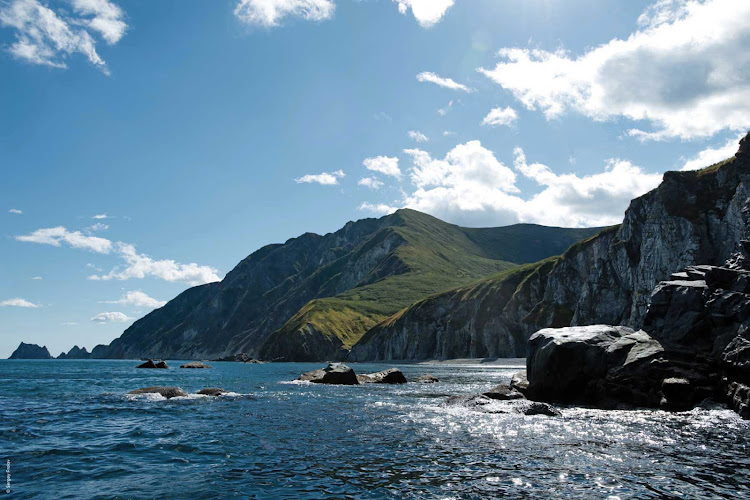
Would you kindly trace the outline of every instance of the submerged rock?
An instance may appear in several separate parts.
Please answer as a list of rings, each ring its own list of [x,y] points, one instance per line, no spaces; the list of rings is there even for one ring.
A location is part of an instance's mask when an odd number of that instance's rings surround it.
[[[176,397],[184,397],[188,395],[181,388],[177,387],[157,386],[151,387],[143,388],[131,391],[127,394],[134,394],[132,395],[143,394],[156,393],[168,399]]]
[[[491,399],[500,400],[507,400],[524,399],[524,395],[518,391],[507,384],[500,384],[483,393],[483,397],[484,396]]]
[[[353,369],[341,363],[330,363],[326,368],[315,370],[303,374],[296,380],[307,381],[314,383],[342,385],[358,385],[357,376]]]
[[[155,362],[155,361],[150,359],[135,368],[140,368],[163,369],[168,369],[169,367],[165,361],[160,360]]]
[[[374,373],[362,375],[357,375],[357,379],[360,384],[370,383],[381,384],[402,384],[407,383],[407,380],[401,371],[396,368],[391,368],[389,369]]]
[[[438,378],[430,374],[426,374],[419,377],[415,380],[415,382],[420,383],[435,383],[440,382]]]
[[[205,364],[202,362],[190,362],[180,366],[180,368],[195,369],[204,369],[213,368],[209,365]]]
[[[225,390],[220,388],[205,388],[198,391],[197,394],[211,396],[220,396],[223,394],[229,392]]]

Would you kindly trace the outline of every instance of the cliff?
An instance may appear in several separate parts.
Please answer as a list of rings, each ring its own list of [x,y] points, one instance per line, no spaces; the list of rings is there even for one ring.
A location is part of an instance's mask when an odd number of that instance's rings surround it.
[[[11,355],[8,359],[53,359],[46,346],[41,347],[35,344],[28,344],[21,342],[19,346]]]

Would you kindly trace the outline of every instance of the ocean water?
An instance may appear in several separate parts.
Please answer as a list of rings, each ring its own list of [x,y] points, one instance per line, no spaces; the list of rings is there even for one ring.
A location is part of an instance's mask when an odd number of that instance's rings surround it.
[[[523,365],[523,360],[509,360],[498,365],[478,364],[398,365],[410,379],[429,372],[441,380],[436,384],[329,386],[288,382],[302,373],[322,364],[265,364],[213,363],[213,370],[179,370],[180,361],[169,361],[171,370],[136,370],[137,361],[0,361],[0,457],[10,470],[10,498],[326,498],[474,498],[494,496],[517,498],[750,498],[750,424],[729,410],[709,405],[680,415],[654,411],[605,411],[562,407],[562,417],[526,416],[518,413],[488,414],[442,405],[449,395],[478,393],[506,380]],[[154,385],[175,385],[193,393],[204,387],[222,387],[236,394],[217,398],[193,396],[168,400],[153,396],[127,397],[128,390]],[[390,364],[352,364],[359,374],[379,370]]]

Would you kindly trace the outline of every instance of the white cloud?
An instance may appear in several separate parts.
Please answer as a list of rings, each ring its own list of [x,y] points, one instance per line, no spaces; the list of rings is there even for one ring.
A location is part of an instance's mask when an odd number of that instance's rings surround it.
[[[100,323],[102,324],[114,322],[127,322],[132,320],[133,318],[128,317],[127,315],[121,312],[102,312],[90,318],[92,322]]]
[[[583,176],[571,173],[557,174],[548,167],[539,163],[528,164],[524,153],[519,147],[514,150],[514,171],[501,163],[490,150],[483,147],[479,141],[470,141],[456,146],[442,159],[433,158],[428,152],[418,149],[404,150],[412,159],[409,177],[413,187],[398,204],[426,212],[451,222],[471,226],[495,226],[520,222],[526,222],[557,226],[595,226],[619,223],[630,200],[656,187],[661,180],[661,174],[650,174],[624,160],[614,159],[608,160],[603,171]],[[531,180],[541,188],[536,193],[521,193],[517,185],[517,173]],[[393,206],[365,202],[359,209],[388,214]]]
[[[633,120],[644,120],[652,125],[653,131],[631,130],[630,134],[641,139],[693,138],[710,136],[725,129],[740,131],[750,128],[750,25],[750,2],[733,0],[685,0],[677,2],[660,1],[641,18],[641,27],[626,39],[614,39],[575,57],[562,49],[552,52],[534,49],[504,48],[498,53],[503,60],[493,69],[478,70],[510,92],[529,109],[541,109],[550,120],[572,110],[598,121],[624,117]]]
[[[9,210],[9,213],[20,215],[24,213],[22,211],[18,209],[13,208]]]
[[[33,308],[38,308],[39,306],[24,299],[20,298],[14,298],[6,300],[0,302],[0,307],[12,307]]]
[[[441,20],[448,9],[454,4],[454,0],[392,0],[398,4],[398,9],[401,14],[406,14],[410,7],[413,14],[420,26],[427,28],[432,26]]]
[[[474,90],[463,84],[458,83],[451,79],[441,77],[432,72],[421,72],[416,77],[419,82],[428,82],[436,84],[442,87],[454,90],[460,90],[466,92],[471,92]]]
[[[426,135],[421,132],[411,130],[413,131],[408,131],[408,136],[413,140],[420,143],[429,141],[429,139]]]
[[[363,161],[363,165],[369,170],[377,172],[389,176],[400,178],[401,176],[401,171],[398,165],[399,161],[397,157],[378,156],[367,158]]]
[[[96,223],[86,228],[86,231],[89,232],[103,231],[109,229],[109,225],[102,223]]]
[[[63,326],[74,326],[78,325],[78,322],[68,321],[60,323]]]
[[[105,275],[93,275],[88,279],[99,280],[126,280],[134,278],[142,279],[148,277],[155,277],[171,282],[183,282],[193,285],[197,285],[219,281],[218,270],[209,266],[201,266],[195,263],[181,264],[170,259],[160,260],[155,260],[144,254],[137,253],[135,245],[120,242],[116,243],[116,252],[127,264],[124,269],[116,268]]]
[[[40,276],[35,276],[30,279],[32,280],[42,280],[44,279]]]
[[[482,121],[482,125],[497,126],[510,126],[515,122],[518,116],[516,111],[510,107],[501,108],[494,108],[486,115]]]
[[[41,244],[46,244],[59,247],[64,243],[74,248],[85,249],[98,253],[107,254],[112,250],[112,242],[104,238],[84,235],[79,231],[69,231],[62,226],[51,228],[43,228],[35,231],[28,235],[15,236],[16,241],[29,242]]]
[[[103,301],[101,303],[116,304],[154,309],[165,305],[167,301],[160,301],[151,297],[142,291],[128,291],[123,295],[121,299],[114,301]]]
[[[738,148],[738,143],[742,136],[741,134],[739,137],[729,139],[724,145],[714,148],[708,148],[700,152],[692,158],[685,162],[681,169],[683,171],[700,169],[714,164],[734,156]]]
[[[455,135],[455,132],[446,130],[447,131],[444,131],[442,135],[445,137]]]
[[[105,213],[103,214],[97,214],[93,216],[92,215],[92,219],[100,220],[112,218],[112,217]]]
[[[284,17],[300,17],[307,20],[316,21],[321,21],[329,19],[333,16],[335,9],[335,3],[331,0],[239,0],[235,8],[234,13],[240,20],[246,23],[269,28],[279,26]]]
[[[91,33],[98,33],[108,44],[113,44],[120,40],[128,27],[122,19],[124,14],[118,6],[106,0],[73,0],[73,12],[68,12],[63,8],[57,12],[35,0],[12,0],[0,8],[0,26],[15,29],[15,41],[8,49],[13,56],[30,63],[62,68],[66,68],[65,57],[79,52],[105,74],[110,74],[106,64],[96,51],[96,42]]]
[[[383,182],[375,178],[371,177],[362,178],[358,181],[358,185],[370,188],[371,189],[378,189],[383,186]]]
[[[395,212],[398,208],[390,205],[378,203],[379,204],[368,203],[370,202],[363,202],[358,208],[359,210],[366,211],[378,214],[389,214]]]
[[[307,174],[301,177],[295,179],[295,182],[300,183],[315,183],[323,185],[338,185],[338,179],[345,177],[345,173],[341,170],[339,170],[331,173],[324,172],[320,174]]]
[[[97,280],[143,278],[150,276],[173,282],[183,282],[193,285],[203,284],[220,280],[217,270],[209,266],[201,266],[195,263],[181,264],[170,259],[162,260],[155,260],[146,255],[137,253],[134,245],[121,242],[114,243],[106,238],[85,235],[78,231],[72,232],[61,226],[60,227],[39,229],[28,235],[14,236],[17,241],[51,245],[59,248],[64,243],[73,248],[90,250],[97,253],[106,254],[114,253],[126,262],[125,269],[116,268],[105,275],[91,275],[88,279]]]

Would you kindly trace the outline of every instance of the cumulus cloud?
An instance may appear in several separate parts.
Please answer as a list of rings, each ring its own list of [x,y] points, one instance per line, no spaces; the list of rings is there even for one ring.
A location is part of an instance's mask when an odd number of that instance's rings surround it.
[[[424,134],[421,132],[411,130],[413,131],[408,131],[408,134],[409,138],[417,142],[421,143],[425,142],[429,142],[429,138]]]
[[[658,140],[677,137],[685,139],[710,136],[722,130],[744,130],[750,127],[750,52],[746,49],[750,43],[750,3],[733,0],[659,1],[641,17],[638,29],[626,39],[615,39],[575,56],[561,49],[552,52],[538,49],[504,48],[498,52],[502,60],[492,69],[478,70],[510,92],[528,109],[541,109],[550,120],[572,110],[599,121],[621,117],[650,123],[652,130],[631,129],[629,134],[642,139]]]
[[[36,0],[12,0],[0,8],[0,26],[15,29],[15,40],[8,49],[13,56],[30,63],[61,68],[66,68],[65,56],[81,53],[95,66],[105,74],[110,74],[107,66],[96,50],[96,40],[92,34],[97,34],[109,44],[116,44],[125,33],[127,26],[123,19],[125,13],[115,4],[107,0],[72,0],[72,13],[62,9],[55,11]]]
[[[97,253],[108,254],[112,251],[112,242],[107,239],[93,236],[85,235],[79,231],[69,231],[63,226],[39,229],[27,235],[14,236],[19,241],[50,245],[60,247],[63,243],[68,245],[73,248],[89,250]]]
[[[202,266],[195,263],[182,264],[170,259],[156,260],[147,255],[138,253],[134,245],[118,242],[115,246],[117,254],[125,261],[125,267],[118,267],[103,275],[92,275],[88,279],[99,280],[126,280],[135,278],[140,279],[148,277],[153,277],[172,282],[182,282],[192,285],[197,285],[219,281],[218,271],[210,266]]]
[[[12,307],[33,308],[38,308],[39,306],[22,298],[11,298],[13,299],[8,299],[0,302],[0,307]]]
[[[359,210],[366,211],[376,214],[380,214],[384,215],[389,214],[394,212],[399,208],[381,203],[375,203],[363,202],[358,208]]]
[[[375,178],[371,177],[362,178],[358,181],[358,185],[370,188],[371,189],[378,189],[383,186],[383,182]]]
[[[102,312],[90,318],[91,321],[93,322],[102,324],[116,322],[127,322],[132,320],[133,318],[129,317],[125,314],[121,312]]]
[[[707,148],[685,162],[681,169],[683,171],[700,169],[714,164],[734,156],[738,148],[738,143],[742,136],[741,134],[739,137],[729,139],[726,143],[720,146],[712,148]]]
[[[482,125],[497,126],[510,126],[517,120],[517,113],[512,107],[498,108],[494,108],[486,115],[482,121]]]
[[[345,173],[341,170],[330,173],[324,172],[320,174],[307,174],[295,179],[295,182],[300,183],[315,183],[323,185],[337,185],[339,179],[345,177]]]
[[[141,291],[128,291],[119,300],[111,301],[102,301],[102,303],[126,305],[127,306],[139,307],[152,309],[164,306],[167,301],[160,301],[152,297]]]
[[[611,159],[606,162],[602,171],[582,176],[571,173],[558,174],[546,165],[527,162],[525,153],[519,147],[514,150],[514,163],[512,169],[498,160],[493,152],[484,147],[479,141],[470,141],[456,146],[442,158],[435,158],[429,153],[420,149],[408,149],[404,152],[411,157],[412,164],[409,170],[409,177],[412,187],[397,204],[429,213],[448,221],[469,226],[493,226],[522,222],[571,227],[610,225],[621,222],[623,214],[631,199],[641,195],[657,186],[661,180],[661,174],[651,174],[625,160]],[[388,205],[365,202],[359,209],[379,213],[387,213],[396,209]],[[540,188],[536,192],[522,193],[517,185],[518,175],[530,180]]]
[[[454,90],[460,90],[466,92],[471,92],[474,90],[463,84],[456,82],[450,78],[441,77],[432,72],[421,72],[416,77],[419,82],[430,82],[442,87]]]
[[[24,213],[22,211],[18,209],[13,208],[9,210],[9,214],[10,213],[18,215],[20,215]]]
[[[101,214],[97,214],[93,216],[92,215],[92,219],[100,220],[113,218],[109,215],[105,213]]]
[[[220,280],[217,270],[209,266],[202,266],[195,263],[181,264],[170,259],[156,260],[144,254],[137,253],[134,245],[121,242],[113,242],[107,239],[83,234],[79,231],[69,231],[64,227],[59,227],[39,229],[27,235],[22,235],[13,237],[18,241],[49,245],[57,247],[65,245],[78,249],[83,249],[102,254],[115,254],[125,261],[125,268],[117,267],[105,275],[93,275],[88,278],[94,280],[108,280],[113,279],[124,280],[134,278],[156,277],[171,282],[183,282],[193,285],[203,284]]]
[[[384,175],[400,178],[401,176],[401,171],[399,167],[399,159],[396,157],[379,156],[367,158],[363,161],[363,165],[369,170],[380,173]]]
[[[333,16],[335,9],[335,3],[331,0],[239,0],[234,11],[235,16],[245,23],[269,28],[279,26],[285,17],[297,17],[313,21],[321,21],[329,19]]]
[[[419,24],[423,27],[428,28],[440,21],[448,9],[455,3],[454,0],[392,0],[398,4],[398,9],[401,14],[406,14],[410,8],[412,13]]]

